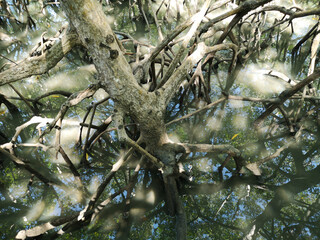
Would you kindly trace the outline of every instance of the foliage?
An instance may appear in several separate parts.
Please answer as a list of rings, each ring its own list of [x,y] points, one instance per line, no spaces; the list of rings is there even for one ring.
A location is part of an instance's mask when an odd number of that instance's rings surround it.
[[[99,61],[93,53],[66,6],[73,1],[27,1],[5,0],[1,3],[0,26],[0,209],[0,239],[176,239],[314,239],[320,236],[319,153],[320,130],[319,113],[319,77],[320,7],[318,1],[290,0],[201,1],[177,0],[99,1],[108,22],[119,41],[117,45],[132,69],[131,74],[141,95],[152,96],[174,87],[160,123],[171,141],[152,148],[153,143],[141,142],[139,137],[154,132],[156,127],[147,128],[145,122],[152,122],[153,114],[144,112],[158,108],[141,100],[141,113],[151,117],[144,122],[126,108],[123,121],[128,139],[123,141],[115,115],[122,110],[121,101],[106,82],[110,80],[99,68]],[[166,177],[159,165],[174,168],[173,180],[178,192],[172,200],[168,199]],[[164,161],[156,150],[163,150],[166,144],[173,147],[182,146],[184,150],[174,155],[174,163]],[[128,81],[125,99],[130,98],[134,91]],[[172,215],[169,201],[177,205]],[[129,159],[115,171],[121,159]],[[110,59],[115,53],[106,46]],[[192,62],[199,50],[200,61]],[[205,51],[200,51],[202,44],[206,45]],[[176,234],[182,229],[186,234]],[[192,64],[184,69],[189,60]],[[197,18],[201,20],[196,27]],[[176,81],[179,85],[169,84]]]

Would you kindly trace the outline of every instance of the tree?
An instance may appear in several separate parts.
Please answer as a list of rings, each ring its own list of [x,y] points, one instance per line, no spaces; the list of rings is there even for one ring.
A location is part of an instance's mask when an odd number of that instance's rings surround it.
[[[1,193],[1,215],[3,239],[13,238],[20,239],[151,239],[203,239],[313,239],[319,235],[319,131],[319,75],[320,8],[317,1],[228,0],[210,1],[117,1],[76,0],[46,1],[4,1],[0,2],[3,13],[0,17],[1,31],[1,67],[0,74],[1,96],[0,137]]]

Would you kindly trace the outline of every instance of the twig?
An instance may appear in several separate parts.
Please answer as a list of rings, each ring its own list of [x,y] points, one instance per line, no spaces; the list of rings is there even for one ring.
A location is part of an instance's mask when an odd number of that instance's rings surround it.
[[[195,115],[211,108],[226,100],[227,99],[223,97],[221,98],[216,101],[212,103],[207,105],[204,107],[193,112],[182,117],[171,121],[167,123],[166,122],[166,126],[167,126],[174,123],[191,117]]]

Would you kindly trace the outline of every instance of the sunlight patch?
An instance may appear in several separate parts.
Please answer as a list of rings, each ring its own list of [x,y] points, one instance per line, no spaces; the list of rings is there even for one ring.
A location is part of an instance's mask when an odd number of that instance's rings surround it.
[[[116,25],[115,17],[110,15],[109,13],[107,16],[106,14],[106,18],[109,25]]]
[[[18,97],[20,96],[15,92],[14,91],[12,88],[7,85],[2,86],[0,87],[1,93],[2,94],[7,96],[11,96]],[[14,82],[13,84],[15,86],[16,86]]]
[[[45,204],[44,201],[40,200],[38,201],[37,201],[35,205],[34,204],[32,208],[31,208],[26,216],[27,221],[34,221],[38,219],[42,214],[45,208]]]
[[[274,48],[267,48],[264,52],[263,50],[263,55],[260,57],[263,57],[265,61],[270,61],[271,59],[271,61],[277,58],[278,55],[276,49]]]
[[[244,104],[243,105],[243,101],[233,100],[229,100],[229,104],[231,108],[242,108]]]
[[[207,124],[208,128],[214,131],[218,131],[220,130],[222,126],[222,122],[221,120],[214,117],[211,118],[207,120]]]
[[[60,211],[58,210],[57,205],[52,202],[51,202],[49,206],[48,203],[44,210],[41,217],[40,216],[40,220],[45,221],[51,220],[49,219],[54,216],[58,216]]]
[[[254,143],[250,143],[252,144],[247,145],[246,151],[251,155],[254,155],[257,154],[260,150],[261,152],[259,144]]]
[[[241,115],[236,115],[233,120],[233,126],[237,129],[241,130],[242,129],[246,129],[248,125],[247,117],[245,117]]]
[[[152,191],[152,190],[148,192],[146,196],[146,201],[151,204],[154,204],[155,203],[155,199],[156,199],[154,191]]]
[[[68,128],[63,128],[61,131],[61,144],[64,145],[73,143],[78,140],[80,132],[79,127],[70,127]],[[84,130],[82,136],[84,137],[87,135],[85,135],[87,131],[85,130],[86,128],[82,129]]]
[[[98,177],[96,176],[94,176],[91,180],[89,185],[88,187],[88,191],[92,194],[95,192],[100,184],[100,181]]]
[[[293,19],[293,21],[294,31],[295,35],[299,36],[299,37],[307,33],[309,29],[317,23],[317,20],[314,19],[313,15],[311,16],[307,16],[303,18],[295,19]]]
[[[108,98],[108,93],[104,90],[103,89],[99,89],[94,95],[94,96],[97,100],[98,101],[99,101],[106,98],[107,96]]]
[[[237,81],[246,85],[253,89],[255,91],[262,94],[270,94],[279,93],[286,89],[286,87],[288,83],[280,79],[266,75],[265,73],[268,71],[268,67],[267,69],[259,68],[256,64],[255,66],[254,64],[250,66],[245,70],[239,73],[239,75],[237,79]]]
[[[145,215],[143,214],[147,211],[143,208],[132,208],[130,211],[130,215],[131,215],[136,218],[137,217],[141,217],[139,216]]]
[[[171,133],[167,136],[169,137],[169,141],[173,143],[180,143],[180,141],[178,135]]]
[[[12,200],[17,199],[15,198],[19,198],[23,196],[24,196],[28,189],[27,186],[27,184],[23,184],[22,182],[18,182],[18,184],[14,184],[10,186],[10,195],[9,195]]]
[[[69,199],[70,199],[71,203],[76,204],[81,202],[83,198],[83,193],[81,191],[71,188],[67,188],[69,189],[65,189],[65,196],[63,196]]]
[[[197,166],[200,171],[207,172],[209,169],[208,170],[209,166],[208,159],[202,159]]]
[[[93,74],[95,71],[92,66],[83,66],[85,67],[80,67],[74,71],[70,71],[70,73],[59,73],[54,75],[46,80],[44,84],[48,91],[57,90],[71,91],[78,90],[82,89],[88,86],[88,84],[92,82],[93,78]]]

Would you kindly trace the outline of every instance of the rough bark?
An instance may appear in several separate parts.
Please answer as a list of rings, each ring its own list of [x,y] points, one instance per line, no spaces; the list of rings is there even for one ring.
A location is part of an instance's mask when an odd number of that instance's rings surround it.
[[[132,204],[131,193],[133,186],[123,188],[100,204],[102,194],[120,169],[126,166],[128,157],[133,151],[149,159],[146,169],[158,169],[157,181],[154,187],[158,192],[157,202],[164,200],[169,214],[176,217],[176,227],[177,239],[186,239],[187,220],[184,206],[180,198],[181,194],[193,195],[206,194],[214,194],[223,189],[237,187],[240,183],[260,188],[261,184],[257,176],[261,175],[259,165],[280,155],[290,144],[285,145],[269,156],[250,164],[246,164],[241,151],[230,144],[199,144],[185,143],[174,144],[167,139],[166,126],[201,113],[229,100],[247,101],[269,103],[265,111],[256,121],[256,126],[260,127],[276,108],[281,108],[284,102],[293,97],[307,85],[320,77],[319,69],[303,81],[292,84],[291,88],[284,91],[276,98],[265,99],[227,95],[236,75],[233,71],[235,65],[245,64],[246,59],[252,54],[248,47],[248,54],[244,56],[244,46],[232,33],[246,14],[255,14],[262,11],[279,11],[290,16],[290,20],[302,16],[319,13],[319,9],[302,13],[294,10],[269,6],[256,9],[272,0],[243,1],[241,5],[216,17],[210,19],[198,29],[203,17],[210,11],[208,0],[202,10],[202,14],[196,14],[174,30],[145,58],[134,63],[136,68],[130,66],[123,53],[123,49],[108,23],[101,6],[96,0],[60,0],[74,32],[68,33],[46,51],[40,50],[39,55],[34,55],[0,74],[0,85],[16,81],[37,74],[43,74],[56,65],[59,60],[78,43],[87,48],[99,75],[99,83],[82,92],[72,95],[61,108],[57,116],[47,127],[46,134],[59,124],[69,107],[77,104],[82,100],[93,95],[95,91],[101,87],[105,89],[114,102],[114,113],[105,124],[115,123],[118,130],[118,139],[127,143],[131,148],[125,157],[121,157],[104,176],[105,178],[82,211],[68,223],[58,234],[72,231],[95,221],[95,216],[103,217],[97,214],[117,195],[127,190],[126,205],[114,212],[124,211],[124,218],[119,232],[119,239],[128,238],[131,222],[126,217]],[[223,60],[228,63],[230,75],[227,80],[226,87],[216,101],[212,103],[209,95],[207,105],[165,124],[165,110],[183,81],[188,77],[201,77],[207,63],[210,65],[207,75],[211,76],[211,62],[216,57],[220,61],[215,53],[221,50],[232,50],[234,55]],[[177,165],[177,153],[184,153],[179,161],[184,162],[185,156],[191,152],[209,152],[226,155],[226,159],[218,169],[227,168],[226,164],[232,157],[236,162],[236,174],[228,180],[217,183],[190,183],[188,176]],[[147,82],[146,73],[155,62],[159,63],[158,55],[167,47],[171,47],[172,40],[193,24],[181,46],[178,53],[168,65],[169,67],[160,84],[150,92],[141,87],[140,83]],[[286,185],[278,191],[266,210],[256,221],[253,229],[259,229],[270,218],[267,214],[272,210],[280,211],[283,206],[279,204],[282,189],[296,192],[290,188],[296,183],[301,191],[309,187],[292,180],[291,185]],[[15,157],[1,148],[13,149],[13,144],[1,145],[0,152],[7,155],[16,164],[33,174],[48,185],[59,184],[43,174],[39,174],[29,163]],[[205,45],[204,33],[216,23],[233,15],[233,20],[225,27],[221,28],[224,32],[218,40]],[[136,143],[126,135],[124,118],[129,116],[140,131],[141,137]],[[53,222],[21,232],[23,238],[38,236],[57,226]],[[75,177],[79,177],[80,174],[60,146],[60,152]],[[263,74],[291,82],[289,78],[275,71],[268,71]],[[90,138],[89,142],[106,129],[107,125],[102,125],[94,135]],[[254,174],[248,177],[239,174],[241,168],[249,170]],[[17,140],[21,130],[18,128],[12,140]],[[221,6],[230,1],[221,0],[214,3]],[[195,35],[194,48],[186,45],[191,44]],[[232,43],[223,41],[229,36]],[[179,179],[184,179],[186,183],[180,184]],[[39,146],[45,149],[45,145],[38,144],[33,147]],[[282,23],[289,20],[284,17]],[[143,141],[146,147],[139,145]],[[257,46],[257,53],[262,50]],[[149,209],[143,202],[145,210]],[[89,129],[93,127],[90,122]],[[207,55],[206,60],[201,61]]]
[[[62,1],[66,13],[76,30],[83,45],[87,48],[89,53],[92,57],[96,68],[103,83],[103,86],[110,96],[116,103],[121,115],[127,114],[133,118],[139,125],[143,137],[146,142],[156,145],[166,141],[165,127],[163,117],[165,107],[164,103],[159,97],[159,92],[148,92],[139,86],[133,74],[130,66],[121,51],[115,36],[107,21],[101,6],[97,1],[92,0],[82,1]]]
[[[50,49],[49,49],[43,54],[39,56],[31,56],[21,62],[20,62],[6,70],[0,73],[0,86],[6,84],[14,82],[34,75],[38,75],[43,74],[47,72],[52,68],[73,48],[77,45],[79,45],[78,37],[73,31],[69,29],[69,31],[66,30],[59,40],[56,41]]]

